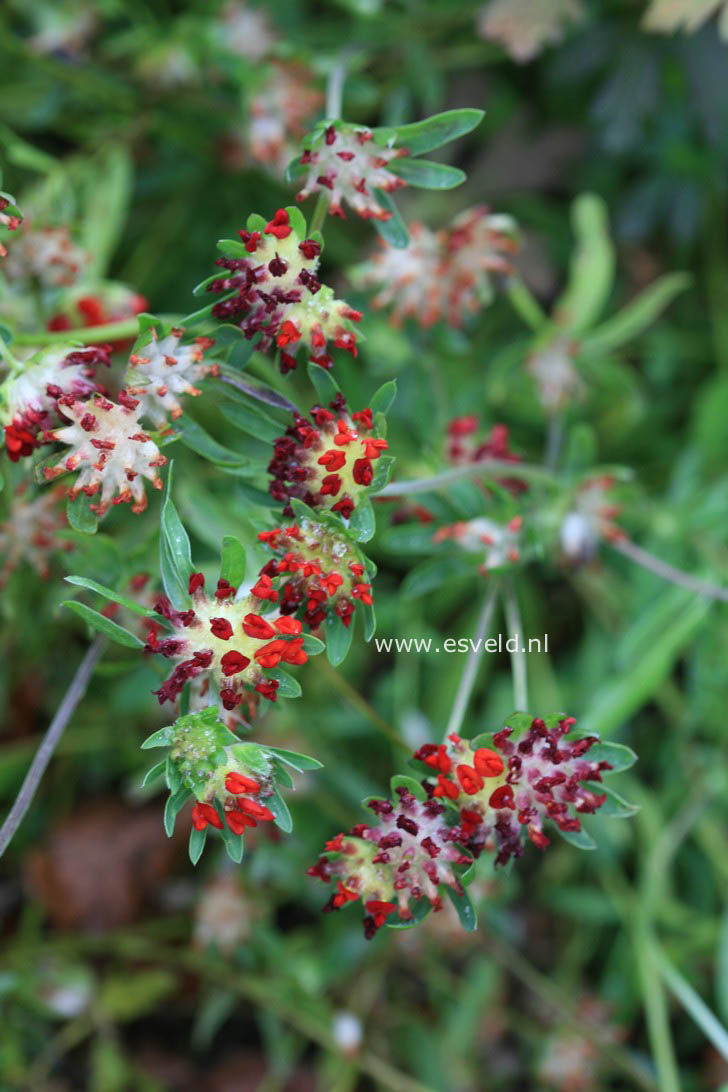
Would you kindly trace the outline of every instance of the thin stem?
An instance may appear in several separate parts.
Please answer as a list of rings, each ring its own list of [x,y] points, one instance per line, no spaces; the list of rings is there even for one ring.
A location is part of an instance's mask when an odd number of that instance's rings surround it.
[[[516,638],[517,650],[510,652],[515,706],[518,712],[527,712],[529,707],[528,696],[526,655],[524,646],[521,642],[524,638],[521,616],[514,588],[509,578],[504,584],[504,604],[506,623],[509,638]]]
[[[554,474],[543,467],[492,458],[488,458],[456,467],[430,478],[389,483],[377,496],[381,497],[396,497],[445,488],[453,482],[469,477],[480,475],[488,476],[505,475],[511,478],[521,478],[526,481],[554,485],[556,481]]]
[[[40,782],[66,726],[85,692],[96,665],[104,649],[105,640],[97,636],[89,647],[71,682],[31,764],[17,797],[0,831],[0,857],[4,853],[26,814],[34,797]]]
[[[633,931],[634,950],[639,974],[642,982],[644,1005],[648,1034],[658,1075],[660,1092],[681,1092],[681,1084],[672,1039],[666,1000],[654,954],[651,930],[645,922],[640,922]]]
[[[18,333],[14,338],[14,342],[21,345],[42,346],[66,341],[70,342],[90,344],[133,337],[138,333],[139,327],[138,321],[135,317],[107,324],[76,329],[57,331],[43,331],[35,333]]]
[[[626,538],[620,538],[609,542],[610,546],[637,564],[658,576],[675,584],[686,588],[708,598],[728,602],[728,589],[719,586],[692,576],[656,557]]]
[[[548,321],[547,316],[527,286],[519,276],[515,275],[508,279],[506,292],[509,300],[517,314],[534,330],[538,330]]]
[[[660,972],[669,989],[690,1015],[726,1061],[728,1061],[728,1031],[693,988],[669,961],[662,951],[657,948],[655,956]]]
[[[322,229],[325,220],[329,205],[329,199],[326,191],[322,190],[319,194],[314,209],[314,213],[308,229],[310,235]]]
[[[455,701],[445,731],[445,740],[452,733],[458,733],[463,721],[475,681],[479,659],[483,643],[490,629],[492,619],[500,589],[498,584],[494,584],[485,599],[479,616],[475,632],[457,691]]]
[[[270,406],[290,412],[298,412],[298,407],[283,396],[270,388],[262,388],[248,382],[239,377],[222,372],[219,377],[220,381],[231,386],[252,398]]]
[[[395,744],[409,753],[413,750],[400,736],[397,732],[344,677],[323,658],[318,663],[318,668],[326,675],[328,679],[350,703],[355,708]]]
[[[560,453],[562,445],[564,433],[564,420],[562,414],[556,413],[549,417],[545,450],[544,457],[544,466],[552,471],[556,467]]]
[[[344,85],[347,75],[349,51],[344,50],[332,69],[327,82],[326,99],[326,117],[332,120],[339,119],[342,113],[343,93]]]

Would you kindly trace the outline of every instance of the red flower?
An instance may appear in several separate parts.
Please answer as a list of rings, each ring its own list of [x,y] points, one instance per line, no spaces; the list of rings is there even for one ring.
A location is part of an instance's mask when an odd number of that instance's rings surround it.
[[[223,823],[215,808],[211,805],[199,802],[193,807],[192,816],[192,823],[194,828],[199,831],[205,830],[209,824],[217,829],[223,829]]]
[[[221,667],[223,675],[227,677],[235,675],[245,669],[250,662],[249,658],[234,650],[231,650],[223,655],[221,659]]]

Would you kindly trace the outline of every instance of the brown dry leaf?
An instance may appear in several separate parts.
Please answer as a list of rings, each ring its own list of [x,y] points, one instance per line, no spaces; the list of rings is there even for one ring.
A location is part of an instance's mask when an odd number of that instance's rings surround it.
[[[170,871],[177,853],[185,841],[185,831],[189,824],[184,812],[179,816],[175,836],[169,840],[163,835],[161,807],[157,804],[136,810],[116,800],[91,801],[54,829],[43,847],[30,854],[25,867],[25,883],[31,894],[41,902],[54,925],[63,929],[79,928],[100,931],[129,924],[139,917],[145,905]]]

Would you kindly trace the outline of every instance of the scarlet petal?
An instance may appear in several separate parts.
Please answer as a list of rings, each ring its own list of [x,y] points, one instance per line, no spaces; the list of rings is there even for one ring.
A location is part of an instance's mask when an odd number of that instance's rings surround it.
[[[270,809],[254,800],[243,797],[237,801],[239,809],[252,818],[256,820],[272,820],[275,818],[273,813]]]
[[[503,760],[497,752],[491,749],[485,748],[478,748],[474,754],[474,764],[475,768],[481,776],[485,778],[498,776],[504,771],[505,767]]]
[[[232,650],[222,655],[221,662],[222,671],[225,676],[231,676],[237,674],[250,664],[250,659],[237,651]]]
[[[289,617],[282,617],[276,620],[275,625],[276,630],[281,633],[294,636],[302,633],[302,624],[299,620]]]
[[[189,593],[192,594],[196,591],[204,587],[205,583],[205,579],[203,573],[192,573],[189,579]]]
[[[482,789],[484,784],[482,776],[477,772],[475,768],[466,764],[458,764],[456,767],[456,773],[459,781],[464,791],[469,795],[473,795]]]
[[[201,831],[205,829],[209,825],[219,829],[223,829],[223,823],[215,808],[208,804],[198,802],[193,808],[192,817],[192,822],[195,829]]]
[[[231,771],[226,775],[225,784],[227,791],[234,795],[240,794],[245,792],[256,794],[260,791],[260,786],[258,782],[253,779],[235,771]]]
[[[510,785],[502,785],[493,792],[489,799],[490,806],[494,808],[505,808],[514,809],[514,803],[513,790]]]
[[[210,619],[210,628],[213,635],[222,640],[229,640],[233,634],[233,629],[231,623],[227,619],[220,617]]]
[[[226,811],[226,818],[229,828],[237,835],[242,835],[247,827],[255,827],[257,824],[253,819],[239,810]]]
[[[244,617],[242,628],[246,635],[256,639],[265,640],[275,636],[275,631],[273,627],[259,615],[249,613]]]

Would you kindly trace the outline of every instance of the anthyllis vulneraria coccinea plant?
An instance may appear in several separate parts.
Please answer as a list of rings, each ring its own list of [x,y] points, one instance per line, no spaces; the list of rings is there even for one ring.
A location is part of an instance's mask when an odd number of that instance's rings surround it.
[[[401,442],[387,421],[398,387],[391,377],[367,397],[364,310],[390,307],[393,319],[461,326],[502,287],[539,336],[525,341],[521,368],[552,338],[554,324],[584,352],[616,336],[593,325],[603,300],[568,289],[552,322],[543,315],[516,273],[516,225],[480,206],[460,213],[441,231],[404,223],[393,196],[406,186],[444,190],[460,184],[464,172],[421,156],[471,132],[482,112],[463,108],[400,127],[368,128],[335,118],[323,118],[303,142],[287,172],[300,203],[313,198],[308,222],[296,204],[240,218],[237,238],[222,241],[216,271],[194,290],[205,302],[200,309],[170,323],[139,310],[142,298],[123,286],[66,283],[81,274],[82,256],[72,233],[23,237],[19,211],[9,195],[0,195],[0,226],[22,244],[9,272],[14,292],[40,280],[53,297],[43,350],[1,328],[0,412],[12,474],[54,483],[53,502],[23,501],[1,531],[17,564],[17,528],[39,526],[38,551],[27,558],[47,572],[54,526],[91,536],[112,506],[129,502],[137,515],[147,507],[147,484],[160,491],[159,578],[137,595],[127,571],[113,588],[81,574],[66,578],[78,595],[64,604],[91,627],[132,651],[160,674],[153,692],[169,722],[142,745],[167,751],[145,780],[168,789],[163,823],[169,836],[183,809],[193,863],[215,838],[240,863],[246,832],[293,828],[285,795],[295,786],[290,770],[315,778],[318,759],[269,745],[267,734],[282,702],[301,695],[310,659],[324,652],[332,668],[340,666],[355,641],[373,638],[378,570],[364,550],[377,531],[378,516],[391,517],[381,540],[426,555],[402,580],[402,601],[466,578],[517,623],[516,583],[521,567],[535,557],[557,564],[587,564],[600,546],[625,545],[612,492],[620,474],[591,466],[577,478],[545,463],[534,466],[510,446],[507,426],[466,414],[433,434],[430,456],[443,465],[435,476],[389,483]],[[361,901],[368,938],[385,925],[405,927],[452,899],[467,930],[477,922],[467,888],[482,857],[500,865],[545,849],[556,834],[582,849],[594,846],[587,821],[593,813],[625,817],[634,811],[604,780],[636,759],[627,747],[576,734],[573,717],[514,713],[498,731],[471,739],[464,721],[475,674],[466,671],[443,739],[419,747],[405,772],[393,775],[390,796],[368,800],[369,820],[331,838],[309,873],[330,884],[329,911]],[[247,532],[222,538],[219,561],[193,557],[189,536],[175,504],[169,444],[183,444],[210,463],[209,480],[241,488],[246,510],[231,509]],[[325,284],[322,226],[347,210],[370,222],[381,237],[380,252],[359,271],[356,309]],[[90,346],[83,334],[124,296],[138,334],[129,350],[125,321],[110,324],[110,337]],[[592,203],[577,206],[578,270],[595,231],[604,256],[604,219]],[[189,412],[206,390],[217,397],[227,447],[208,433]],[[244,371],[254,354],[257,370],[273,355],[285,377],[269,386]],[[255,439],[254,455],[237,451],[228,424]],[[111,600],[115,616],[87,605],[88,594]],[[342,390],[335,376],[360,371],[355,391]],[[513,667],[516,704],[527,709],[524,682]],[[66,518],[53,507],[65,488]],[[139,622],[129,630],[118,620],[129,614]]]

